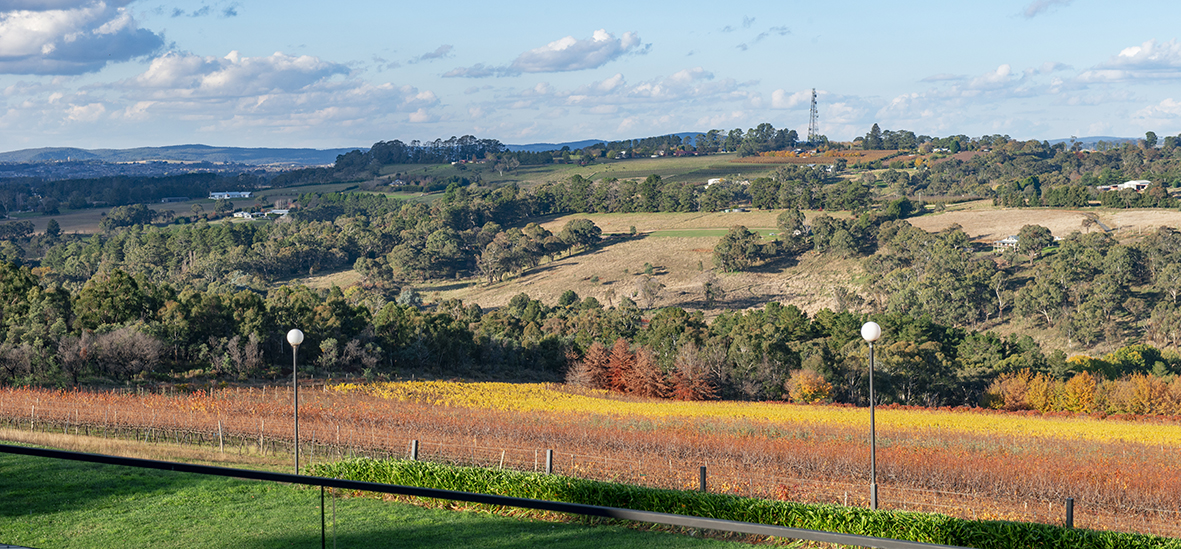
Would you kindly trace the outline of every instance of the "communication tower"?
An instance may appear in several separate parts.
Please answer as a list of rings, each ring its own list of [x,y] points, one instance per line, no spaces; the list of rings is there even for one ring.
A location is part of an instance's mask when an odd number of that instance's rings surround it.
[[[810,116],[809,120],[808,135],[807,139],[809,143],[814,145],[818,143],[819,139],[817,103],[817,96],[815,88],[812,89]]]

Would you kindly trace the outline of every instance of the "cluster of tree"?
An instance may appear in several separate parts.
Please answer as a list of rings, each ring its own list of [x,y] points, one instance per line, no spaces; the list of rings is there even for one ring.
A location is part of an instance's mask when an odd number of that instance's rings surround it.
[[[723,143],[726,150],[735,152],[741,157],[758,155],[760,153],[769,151],[790,149],[796,147],[798,143],[798,135],[796,131],[784,128],[776,130],[770,123],[762,123],[744,133],[739,129],[731,130],[727,135]]]
[[[878,180],[898,195],[963,195],[993,197],[995,204],[1011,207],[1034,206],[1065,207],[1084,207],[1097,200],[1107,207],[1173,207],[1177,202],[1168,196],[1167,187],[1181,186],[1181,137],[1164,139],[1163,146],[1158,147],[1155,133],[1139,143],[1106,146],[1084,152],[1079,142],[1050,144],[1044,141],[1017,141],[1006,135],[986,135],[974,139],[960,134],[941,138],[921,135],[905,130],[882,130],[875,124],[867,134],[854,140],[854,145],[863,149],[909,150],[919,154],[936,153],[934,159],[912,173],[891,174]],[[1142,194],[1129,190],[1098,192],[1094,187],[1117,184],[1136,179],[1150,180],[1154,184]],[[970,159],[943,158],[938,155],[958,153],[962,151],[975,151]],[[855,164],[855,168],[883,168],[880,160],[872,165]]]
[[[680,400],[706,400],[714,398],[716,389],[694,346],[690,343],[683,347],[667,373],[656,360],[651,348],[641,345],[633,352],[628,341],[620,337],[609,349],[597,341],[592,343],[581,359],[574,360],[567,373],[566,380],[568,384],[587,388],[627,393],[650,398],[674,398]]]
[[[606,151],[612,151],[624,153],[630,156],[644,156],[664,151],[682,150],[691,144],[678,135],[671,134],[667,135],[617,141],[611,141],[604,144]]]
[[[458,138],[454,136],[446,140],[441,139],[425,142],[415,140],[407,144],[399,140],[376,142],[366,151],[355,150],[337,157],[334,168],[338,174],[378,173],[382,166],[398,164],[443,164],[452,162],[484,159],[488,155],[495,155],[504,151],[504,145],[494,139],[481,139],[468,135]]]
[[[832,245],[846,241],[818,218],[813,221],[811,243],[819,252],[868,255],[863,264],[869,276],[865,286],[871,308],[894,313],[928,317],[948,325],[969,326],[1000,320],[1007,311],[1046,328],[1057,330],[1071,342],[1089,346],[1102,342],[1117,344],[1131,336],[1172,346],[1181,340],[1181,309],[1177,304],[1181,275],[1181,233],[1166,226],[1138,242],[1121,244],[1104,232],[1075,232],[1056,242],[1046,227],[1026,225],[1018,234],[1018,245],[998,256],[978,256],[966,234],[957,226],[932,234],[902,222],[874,223],[882,218],[864,217],[865,237],[876,238],[875,246]]]
[[[865,150],[898,150],[903,149],[910,150],[917,149],[918,146],[932,141],[931,137],[925,135],[917,136],[910,130],[888,130],[882,131],[876,122],[860,141],[861,148]],[[952,140],[955,145],[955,152],[959,152],[958,140]]]
[[[752,206],[768,209],[789,208],[807,210],[845,210],[859,213],[868,209],[875,201],[871,187],[862,181],[829,179],[830,175],[822,168],[797,167],[799,168],[780,168],[774,178],[761,178],[752,182],[747,190]]]
[[[1181,415],[1181,376],[1167,375],[1161,376],[1140,372],[1112,380],[1085,370],[1066,379],[1058,379],[1045,373],[1022,370],[1003,374],[994,381],[986,392],[983,405],[994,409],[1017,410],[1034,410],[1042,412],[1068,412],[1107,415],[1151,415],[1174,416]],[[1088,362],[1091,357],[1079,356],[1081,362]],[[1074,361],[1076,356],[1067,361]]]

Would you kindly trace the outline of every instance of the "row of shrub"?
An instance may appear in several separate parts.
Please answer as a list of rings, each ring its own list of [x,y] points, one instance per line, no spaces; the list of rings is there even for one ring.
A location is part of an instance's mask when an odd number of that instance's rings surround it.
[[[1181,548],[1181,540],[1137,534],[1083,530],[1043,524],[961,519],[934,514],[873,510],[832,505],[812,505],[720,494],[649,488],[553,475],[455,466],[417,461],[358,459],[310,465],[306,472],[313,475],[353,480],[612,507],[776,525],[788,527],[990,549],[1015,548],[1113,548]]]
[[[984,405],[989,408],[1013,411],[1020,410],[1033,410],[1043,412],[1070,412],[1107,415],[1146,415],[1181,416],[1181,376],[1160,377],[1149,374],[1140,373],[1114,380],[1105,379],[1088,372],[1081,372],[1063,381],[1045,373],[1035,374],[1027,369],[1018,371],[1003,374],[991,383],[984,396]]]

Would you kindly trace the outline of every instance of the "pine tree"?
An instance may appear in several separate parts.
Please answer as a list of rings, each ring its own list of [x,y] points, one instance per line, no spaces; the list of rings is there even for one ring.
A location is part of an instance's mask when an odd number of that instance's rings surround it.
[[[607,388],[613,391],[624,392],[628,391],[628,383],[635,361],[635,357],[629,350],[629,342],[623,338],[619,338],[613,345],[608,362]]]
[[[586,388],[599,389],[607,389],[609,378],[608,366],[611,356],[608,350],[597,341],[592,343],[582,359],[574,362],[573,366],[567,375],[566,381],[569,384]]]
[[[635,352],[633,365],[627,384],[629,392],[645,397],[656,398],[667,398],[670,388],[665,375],[650,349],[646,347],[640,347]]]

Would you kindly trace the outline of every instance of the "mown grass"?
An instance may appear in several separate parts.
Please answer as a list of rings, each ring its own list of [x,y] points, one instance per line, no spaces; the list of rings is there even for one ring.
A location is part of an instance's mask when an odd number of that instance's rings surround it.
[[[0,454],[0,542],[40,548],[191,547],[311,548],[321,546],[320,489],[181,473]],[[454,547],[540,547],[585,548],[645,546],[655,548],[704,547],[738,547],[735,543],[617,527],[552,522],[428,508],[367,498],[336,498],[336,531],[332,527],[332,496],[326,502],[327,542],[340,547],[384,548],[389,547],[447,548]]]
[[[1144,535],[1075,529],[1042,524],[960,519],[934,514],[874,510],[830,505],[810,505],[718,494],[648,488],[552,475],[454,466],[415,461],[355,459],[332,463],[322,463],[311,468],[313,474],[348,479],[614,507],[778,525],[791,527],[988,549],[1029,548],[1181,548],[1181,540]]]

